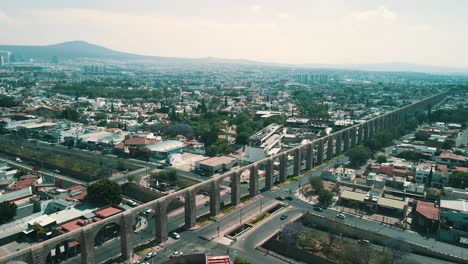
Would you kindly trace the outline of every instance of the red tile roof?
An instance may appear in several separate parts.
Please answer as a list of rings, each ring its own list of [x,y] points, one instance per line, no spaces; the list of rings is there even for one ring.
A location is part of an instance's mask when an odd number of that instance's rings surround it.
[[[468,172],[468,167],[455,166],[455,170],[458,171],[464,172]]]
[[[439,218],[439,208],[434,205],[436,204],[432,203],[423,201],[418,201],[416,208],[416,212],[420,214],[426,218],[430,220],[438,220]]]
[[[26,178],[28,179],[23,179],[16,182],[15,185],[10,189],[13,190],[15,190],[13,191],[24,189],[29,187],[36,183],[36,181],[38,180],[34,179]]]
[[[229,256],[208,256],[206,260],[206,263],[209,264],[231,264]]]
[[[95,211],[95,214],[101,218],[106,218],[119,213],[123,211],[124,210],[116,207],[111,206],[109,207],[108,207],[101,209]]]

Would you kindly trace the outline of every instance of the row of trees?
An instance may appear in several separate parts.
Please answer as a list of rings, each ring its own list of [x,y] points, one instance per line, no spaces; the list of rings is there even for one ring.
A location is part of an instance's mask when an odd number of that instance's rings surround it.
[[[316,99],[317,97],[312,92],[304,90],[298,90],[293,92],[293,96],[297,102],[298,107],[300,108],[303,114],[303,116],[314,118],[323,118],[328,119],[329,117],[328,110],[326,106],[325,105],[316,103],[315,97]]]
[[[411,118],[404,122],[399,125],[390,127],[390,128],[378,130],[373,137],[366,140],[363,145],[359,145],[347,151],[346,155],[349,157],[352,167],[357,168],[365,164],[368,159],[372,157],[373,153],[381,150],[386,147],[393,145],[393,140],[401,137],[409,133],[418,127],[418,126],[425,118],[425,116],[418,116],[418,118]],[[403,156],[410,156],[409,153],[404,153]],[[410,158],[417,158],[416,156]]]

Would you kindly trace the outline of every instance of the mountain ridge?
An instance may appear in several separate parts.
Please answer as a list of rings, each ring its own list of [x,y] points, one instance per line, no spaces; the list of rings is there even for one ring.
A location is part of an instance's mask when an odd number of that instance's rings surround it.
[[[167,62],[213,63],[228,64],[260,65],[269,66],[278,66],[300,68],[339,69],[348,70],[377,71],[402,72],[412,72],[468,74],[468,69],[463,68],[425,65],[406,63],[386,63],[364,64],[313,64],[309,63],[299,64],[274,63],[243,59],[229,59],[212,57],[190,58],[183,58],[141,55],[137,54],[118,51],[80,40],[75,40],[55,44],[47,45],[0,45],[0,50],[11,51],[13,54],[20,55],[25,58],[31,58],[46,61],[50,61],[55,55],[60,59],[76,59],[85,58],[104,59],[127,60],[135,60]]]

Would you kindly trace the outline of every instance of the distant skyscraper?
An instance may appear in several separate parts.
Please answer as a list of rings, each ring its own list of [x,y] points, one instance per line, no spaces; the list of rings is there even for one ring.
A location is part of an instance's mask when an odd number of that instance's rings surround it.
[[[0,51],[0,56],[3,57],[3,61],[6,65],[6,63],[10,63],[11,52],[9,51]]]
[[[0,67],[3,67],[5,63],[4,60],[3,56],[0,56]]]

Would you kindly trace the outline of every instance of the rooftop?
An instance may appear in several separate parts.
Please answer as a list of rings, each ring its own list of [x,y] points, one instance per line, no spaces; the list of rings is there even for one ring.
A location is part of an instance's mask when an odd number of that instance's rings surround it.
[[[449,210],[453,210],[463,212],[468,212],[468,201],[464,200],[441,200],[440,203],[440,208],[442,209]]]
[[[232,162],[238,159],[236,158],[225,156],[221,156],[219,157],[213,157],[199,161],[197,163],[202,165],[209,166],[213,166],[213,167],[225,164],[233,163]]]
[[[340,194],[340,198],[346,199],[349,200],[360,201],[364,201],[366,198],[367,194],[363,193],[359,193],[351,191],[345,190]]]
[[[377,204],[380,206],[391,208],[399,209],[402,210],[404,209],[406,205],[406,201],[404,201],[392,199],[382,197],[378,199]]]
[[[166,152],[175,149],[185,147],[185,146],[182,142],[174,140],[169,140],[161,142],[158,143],[145,146],[144,149],[154,152]]]
[[[96,210],[95,213],[98,216],[102,218],[106,218],[119,213],[125,210],[122,209],[117,207],[111,206],[109,207],[108,207]]]
[[[418,201],[417,204],[416,208],[416,212],[417,212],[422,215],[426,218],[432,220],[438,220],[439,216],[439,208],[434,205],[436,204],[432,203],[423,201]]]

